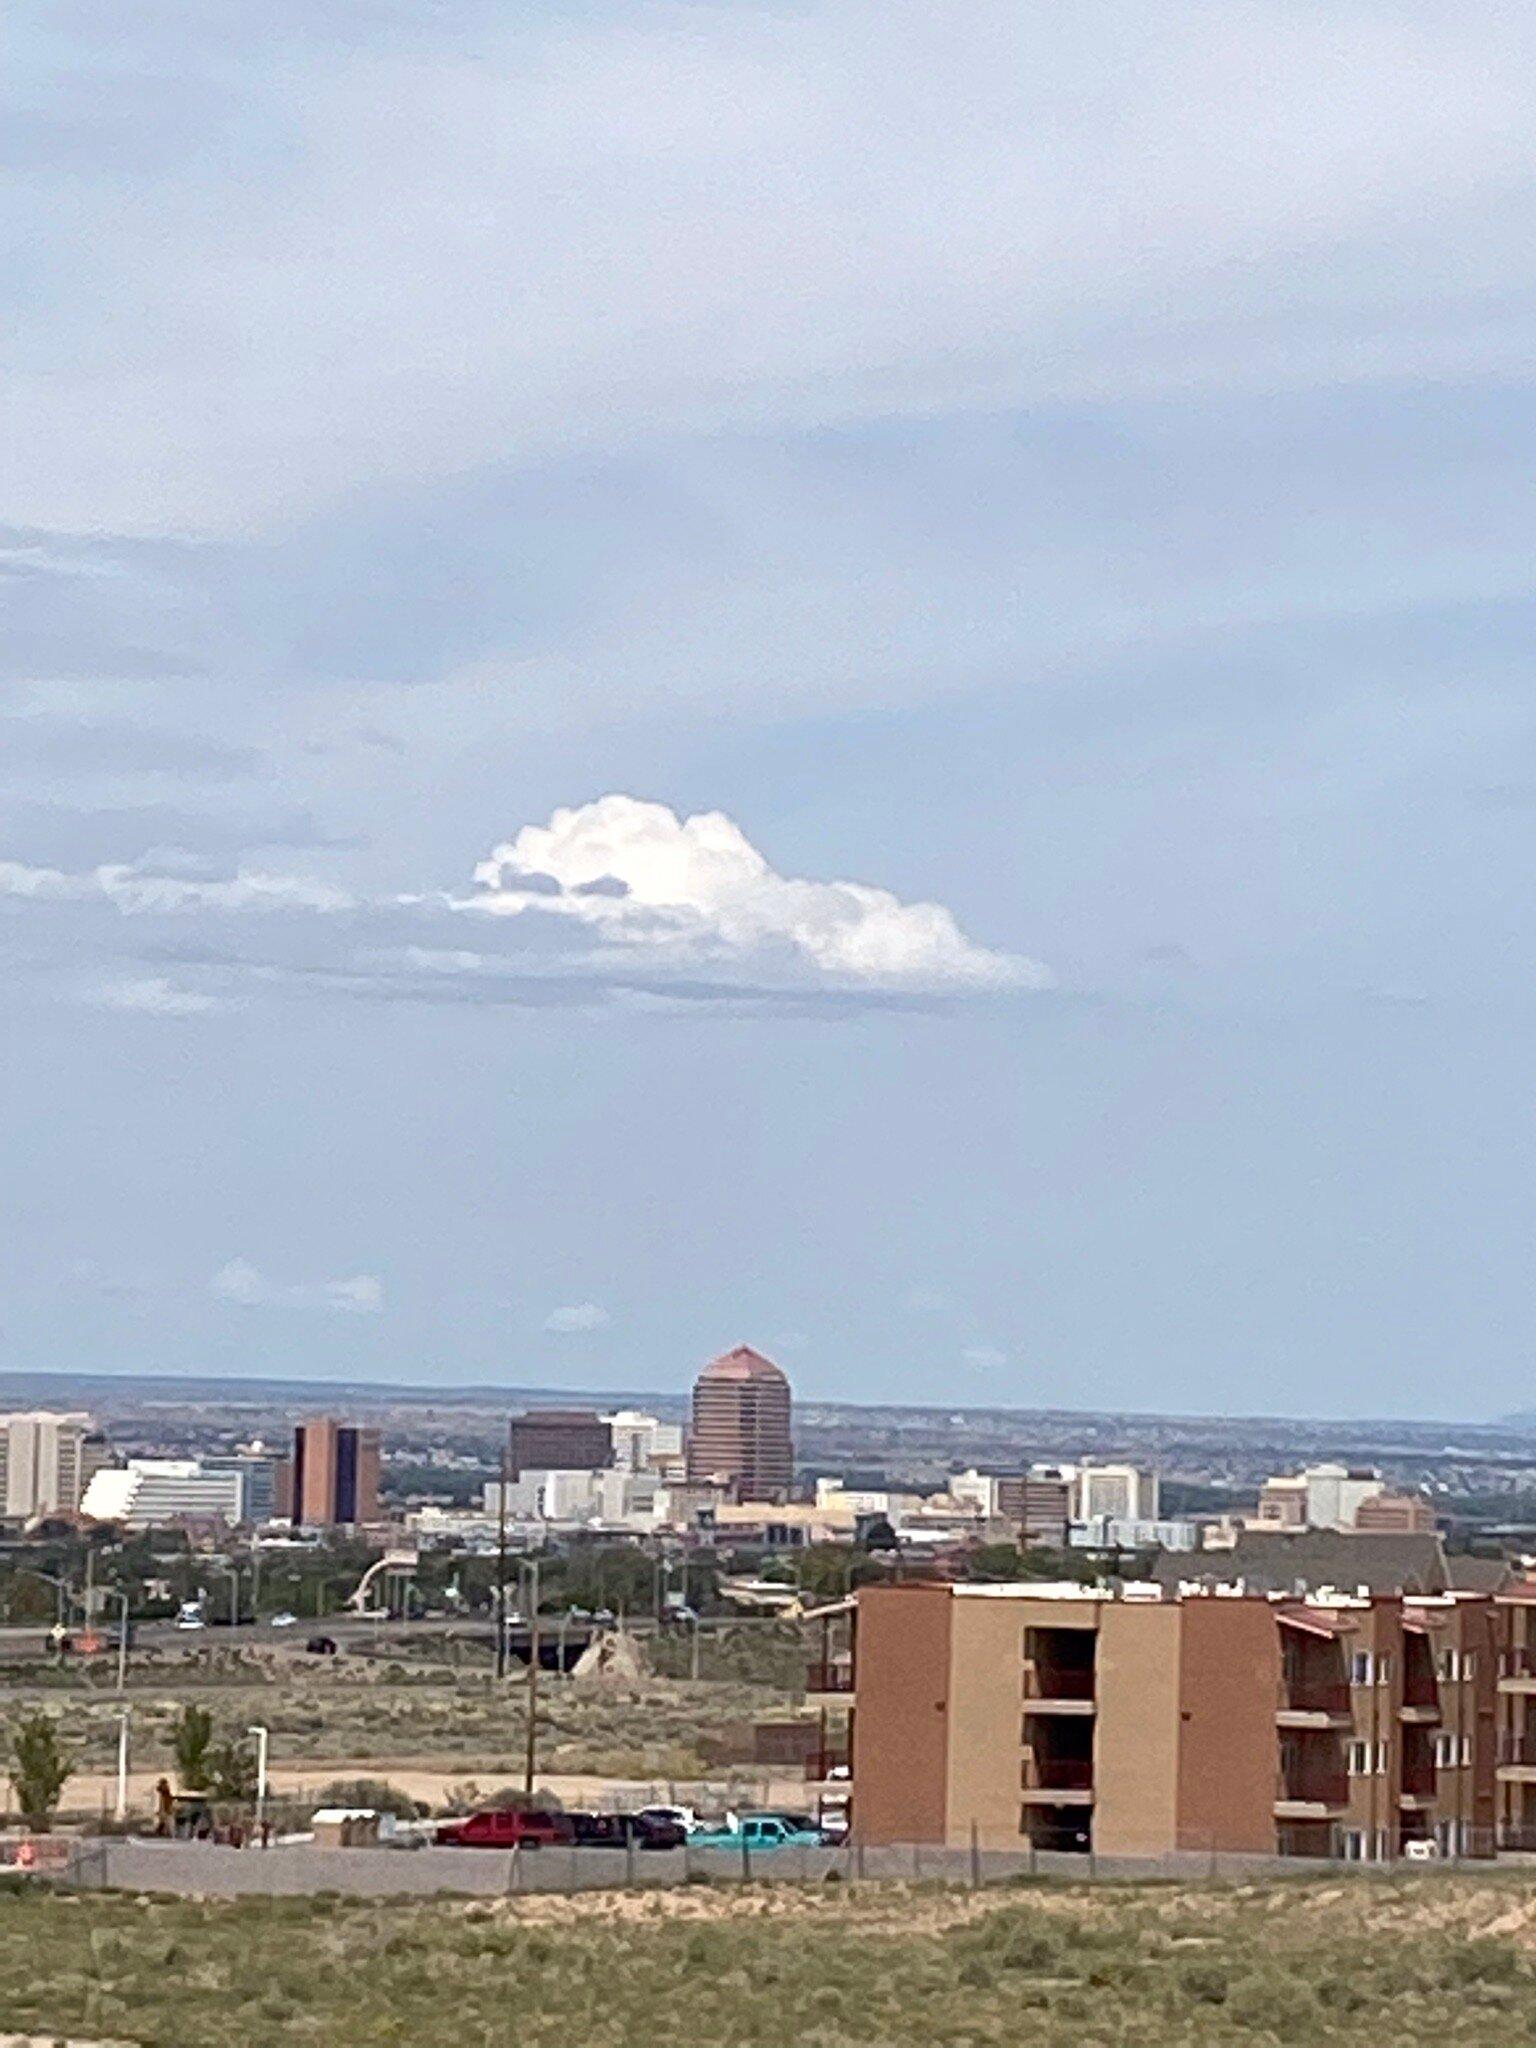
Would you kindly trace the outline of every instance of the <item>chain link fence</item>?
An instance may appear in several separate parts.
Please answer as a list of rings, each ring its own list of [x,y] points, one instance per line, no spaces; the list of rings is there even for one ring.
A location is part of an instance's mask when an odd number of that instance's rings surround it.
[[[307,1844],[236,1848],[208,1842],[102,1837],[70,1839],[65,1858],[50,1850],[51,1875],[80,1890],[123,1889],[198,1896],[297,1895],[324,1892],[355,1896],[510,1896],[697,1884],[914,1882],[976,1887],[1032,1879],[1075,1882],[1144,1880],[1229,1881],[1350,1871],[1365,1876],[1399,1870],[1488,1869],[1487,1858],[1330,1859],[1236,1854],[1196,1847],[1144,1858],[1034,1849],[1002,1850],[929,1844],[699,1848],[659,1851],[563,1846],[501,1850],[423,1847],[318,1848]]]

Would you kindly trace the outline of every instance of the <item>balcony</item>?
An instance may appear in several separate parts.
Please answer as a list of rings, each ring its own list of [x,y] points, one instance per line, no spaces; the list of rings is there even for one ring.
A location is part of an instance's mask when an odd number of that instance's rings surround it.
[[[1536,1782],[1536,1737],[1520,1734],[1507,1734],[1501,1738],[1498,1751],[1497,1774],[1500,1780],[1507,1783]]]
[[[1536,1694],[1536,1653],[1529,1649],[1515,1649],[1504,1653],[1500,1660],[1499,1691],[1508,1694]]]
[[[1404,1698],[1399,1707],[1399,1717],[1402,1722],[1409,1725],[1430,1726],[1438,1724],[1442,1718],[1442,1711],[1438,1697],[1426,1698]]]
[[[1090,1806],[1093,1802],[1093,1769],[1091,1757],[1057,1756],[1046,1754],[1026,1759],[1021,1778],[1022,1797],[1026,1804],[1062,1806]]]
[[[1278,1820],[1317,1820],[1330,1819],[1344,1812],[1349,1804],[1349,1780],[1344,1772],[1300,1771],[1282,1772],[1277,1780],[1274,1813]]]
[[[1044,1755],[1025,1762],[1023,1777],[1024,1789],[1051,1792],[1091,1791],[1093,1783],[1093,1766],[1091,1757],[1065,1757]]]
[[[1281,1728],[1343,1730],[1353,1726],[1350,1688],[1341,1680],[1308,1680],[1303,1678],[1281,1683],[1277,1694],[1276,1721]]]
[[[1023,1704],[1026,1715],[1091,1716],[1095,1711],[1095,1672],[1096,1638],[1092,1630],[1065,1628],[1031,1627],[1026,1631],[1023,1673]]]

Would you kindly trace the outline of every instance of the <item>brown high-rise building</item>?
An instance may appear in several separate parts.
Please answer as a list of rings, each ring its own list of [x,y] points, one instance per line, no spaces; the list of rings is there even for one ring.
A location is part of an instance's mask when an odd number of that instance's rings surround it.
[[[553,1409],[532,1411],[512,1418],[509,1427],[509,1454],[511,1478],[516,1479],[525,1471],[589,1471],[610,1468],[614,1458],[612,1430],[595,1412]]]
[[[780,1368],[748,1346],[739,1346],[708,1363],[693,1388],[688,1464],[690,1482],[723,1485],[739,1500],[772,1501],[785,1499],[793,1481],[793,1451],[791,1431],[791,1389]]]
[[[376,1523],[379,1519],[380,1431],[320,1418],[296,1426],[292,1456],[279,1480],[279,1513],[285,1505],[294,1524],[311,1527]]]

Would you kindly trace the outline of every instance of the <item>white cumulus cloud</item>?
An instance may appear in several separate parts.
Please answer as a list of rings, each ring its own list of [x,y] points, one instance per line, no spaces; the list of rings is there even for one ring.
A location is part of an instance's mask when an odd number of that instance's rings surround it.
[[[949,909],[933,903],[904,903],[888,890],[857,882],[795,879],[778,874],[732,819],[717,810],[682,818],[664,805],[612,793],[584,806],[556,810],[548,826],[526,826],[475,869],[483,909],[513,915],[531,910],[571,917],[609,944],[702,961],[787,959],[841,982],[921,988],[1045,987],[1051,978],[1039,964],[989,950],[967,939]]]
[[[283,989],[424,1002],[693,1004],[852,1003],[1035,990],[1053,985],[1046,967],[971,940],[943,904],[903,901],[887,889],[858,881],[801,879],[780,874],[731,818],[718,810],[682,817],[662,804],[615,792],[520,829],[475,869],[473,890],[455,893],[435,887],[395,894],[346,891],[308,876],[244,870],[229,874],[169,852],[77,870],[0,859],[0,906],[53,937],[58,962],[127,956],[128,964],[91,995],[118,1008],[185,1016],[236,1006],[245,994]]]
[[[245,1258],[235,1258],[213,1275],[209,1283],[211,1292],[222,1301],[244,1307],[270,1307],[325,1310],[361,1315],[379,1314],[385,1306],[384,1285],[377,1275],[363,1274],[308,1283],[281,1283],[270,1279]]]
[[[562,1334],[590,1332],[608,1327],[611,1318],[607,1310],[592,1301],[556,1307],[546,1318],[543,1327],[547,1332]]]

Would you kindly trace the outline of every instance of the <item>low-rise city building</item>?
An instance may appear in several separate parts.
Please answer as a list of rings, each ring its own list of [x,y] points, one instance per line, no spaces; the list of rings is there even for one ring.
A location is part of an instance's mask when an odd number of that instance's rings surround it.
[[[88,1520],[115,1523],[129,1530],[140,1530],[182,1521],[217,1521],[234,1526],[243,1520],[243,1481],[238,1471],[211,1471],[195,1460],[131,1459],[121,1468],[105,1468],[94,1474],[81,1505],[81,1513]]]
[[[1353,1468],[1337,1463],[1323,1463],[1304,1468],[1299,1474],[1272,1477],[1265,1481],[1259,1492],[1255,1520],[1259,1524],[1290,1528],[1345,1530],[1360,1526],[1358,1519],[1362,1507],[1387,1493],[1386,1484],[1380,1473],[1371,1469]]]

